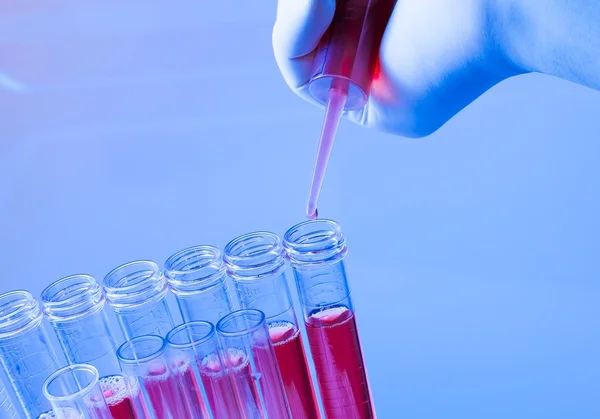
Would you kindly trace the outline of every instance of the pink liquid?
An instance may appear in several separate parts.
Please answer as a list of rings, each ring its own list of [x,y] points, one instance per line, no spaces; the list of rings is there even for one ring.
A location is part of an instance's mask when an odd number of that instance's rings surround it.
[[[184,399],[181,394],[179,385],[173,376],[167,371],[166,367],[161,365],[154,370],[147,376],[142,378],[142,384],[148,397],[149,402],[154,413],[151,417],[154,419],[173,419],[186,418],[184,408],[186,404]]]
[[[188,362],[182,362],[179,366],[175,376],[180,388],[181,393],[185,403],[186,417],[195,418],[209,417],[201,390],[204,389],[212,414],[215,419],[236,419],[242,417],[238,407],[238,404],[233,392],[232,384],[229,375],[221,367],[217,354],[211,354],[199,362],[202,387],[199,384],[195,374]]]
[[[307,332],[324,406],[325,413],[327,418],[353,419],[374,418],[375,415],[370,395],[355,319],[353,312],[346,307],[341,306],[314,313],[310,316],[306,324]]]
[[[244,417],[271,417],[279,419],[291,418],[289,412],[278,368],[270,348],[255,346],[252,350],[252,363],[244,351],[230,348],[227,352],[228,366],[230,370],[235,393],[244,411]]]
[[[397,0],[338,0],[332,24],[322,38],[317,48],[309,89],[315,99],[326,105],[326,109],[306,213],[307,217],[312,220],[317,218],[317,202],[339,123],[343,110],[356,110],[363,108],[370,93],[373,81],[380,76],[376,73],[380,42]],[[388,91],[383,85],[373,91],[374,97],[381,97],[381,91]]]
[[[115,376],[109,376],[101,378],[99,382],[107,404],[114,419],[136,419],[135,413],[131,398],[124,382],[123,377],[117,375]]]
[[[275,352],[293,418],[304,419],[314,419],[319,418],[319,414],[314,391],[302,340],[299,330],[293,324],[286,322],[282,322],[269,325],[269,331],[271,339],[273,343]]]
[[[318,217],[317,205],[327,166],[330,155],[333,148],[335,137],[344,108],[347,96],[347,90],[339,89],[332,89],[327,104],[315,164],[307,208],[306,209],[306,214],[309,219],[314,220]]]
[[[185,417],[196,418],[200,419],[209,417],[208,413],[204,404],[200,388],[193,371],[188,364],[183,364],[175,375],[175,379],[179,387],[183,403],[182,408],[185,412]]]
[[[227,372],[223,370],[217,354],[212,354],[201,360],[200,364],[201,378],[208,400],[213,412],[215,419],[233,419],[242,418],[234,392],[232,382],[232,377]]]

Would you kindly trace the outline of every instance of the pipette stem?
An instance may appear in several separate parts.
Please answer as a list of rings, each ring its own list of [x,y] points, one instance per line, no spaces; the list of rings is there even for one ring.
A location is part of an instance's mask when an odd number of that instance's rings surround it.
[[[326,108],[314,169],[313,176],[306,213],[309,219],[313,219],[317,218],[317,205],[328,162],[333,146],[339,124],[346,102],[348,89],[346,82],[344,86],[335,86],[330,88]]]

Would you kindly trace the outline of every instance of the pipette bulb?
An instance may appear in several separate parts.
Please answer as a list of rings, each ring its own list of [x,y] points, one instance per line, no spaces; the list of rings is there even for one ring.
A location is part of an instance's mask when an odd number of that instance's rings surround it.
[[[315,207],[315,209],[314,213],[311,214],[311,213],[307,211],[307,218],[312,221],[312,220],[316,220],[318,217],[318,211]]]

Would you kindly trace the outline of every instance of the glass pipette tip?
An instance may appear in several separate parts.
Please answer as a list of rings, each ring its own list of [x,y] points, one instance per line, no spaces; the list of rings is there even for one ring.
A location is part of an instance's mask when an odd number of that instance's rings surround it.
[[[314,169],[313,175],[306,213],[307,217],[312,220],[318,217],[317,205],[319,196],[328,162],[333,146],[339,124],[346,102],[348,91],[347,81],[343,86],[335,86],[335,84],[330,88],[321,133]]]

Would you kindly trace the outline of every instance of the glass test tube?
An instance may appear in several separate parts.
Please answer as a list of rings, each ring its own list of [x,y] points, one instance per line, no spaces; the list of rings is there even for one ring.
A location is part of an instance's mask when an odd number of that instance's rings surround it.
[[[195,246],[180,251],[169,257],[165,263],[165,275],[171,290],[175,295],[184,322],[195,321],[207,321],[215,324],[221,318],[233,310],[233,305],[228,293],[228,287],[225,273],[225,269],[219,249],[212,246]]]
[[[53,416],[57,419],[112,419],[112,416],[103,396],[103,392],[100,387],[98,370],[94,366],[83,364],[71,364],[53,373],[44,384],[43,391],[46,398],[52,406]]]
[[[327,418],[375,418],[375,413],[371,397],[349,290],[343,259],[347,252],[345,238],[338,224],[328,219],[302,222],[288,230],[284,237],[284,245],[289,259],[292,265],[300,298],[303,308],[308,338],[315,366],[325,412]]]
[[[222,361],[214,326],[210,322],[200,321],[193,321],[174,328],[167,336],[167,343],[169,347],[169,359],[173,373],[179,385],[186,391],[192,392],[188,400],[195,402],[189,409],[193,412],[203,412],[206,406],[206,412],[203,416],[218,419],[233,419],[242,418],[241,412],[233,390],[231,378]]]
[[[320,416],[310,372],[300,331],[294,309],[291,295],[285,272],[284,249],[280,238],[271,232],[256,232],[241,236],[231,241],[225,248],[225,262],[227,266],[227,272],[233,281],[237,295],[243,308],[258,309],[265,314],[271,339],[293,417],[301,419],[314,419]]]
[[[28,291],[14,291],[0,295],[0,359],[26,418],[35,419],[41,414],[49,410],[51,406],[42,394],[42,386],[47,377],[59,367],[59,363],[42,324],[43,315],[38,303]]]
[[[138,409],[138,419],[173,419],[194,418],[201,419],[207,417],[197,411],[190,411],[197,399],[190,388],[183,389],[178,383],[170,368],[166,346],[166,342],[162,337],[155,335],[145,335],[127,341],[120,346],[117,352],[125,380],[131,392],[141,392],[144,401],[145,409]]]
[[[244,418],[277,419],[292,418],[290,412],[280,372],[277,363],[263,312],[252,309],[243,309],[232,312],[221,319],[216,326],[223,353],[225,365],[231,375],[235,393],[240,402]]]
[[[116,345],[115,340],[111,333],[105,310],[105,300],[100,286],[92,276],[86,275],[73,275],[56,281],[50,285],[42,292],[41,297],[44,314],[52,327],[67,359],[70,364],[76,364],[85,363],[93,366],[99,371],[100,377],[99,383],[111,411],[115,419],[135,419],[132,402],[120,372],[120,368],[116,354]]]
[[[164,337],[173,328],[174,324],[166,297],[169,290],[164,276],[155,262],[149,261],[135,261],[117,267],[106,276],[103,283],[104,292],[108,303],[115,312],[121,328],[127,340],[140,336],[152,334]]]
[[[0,384],[0,419],[17,419],[17,414],[15,408],[13,405],[7,390],[1,382]]]

